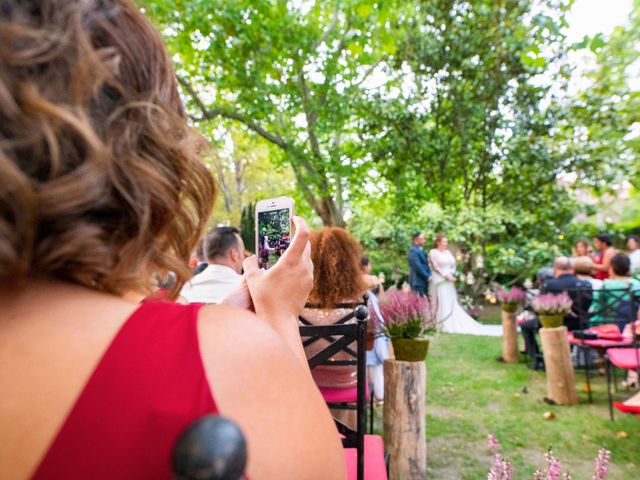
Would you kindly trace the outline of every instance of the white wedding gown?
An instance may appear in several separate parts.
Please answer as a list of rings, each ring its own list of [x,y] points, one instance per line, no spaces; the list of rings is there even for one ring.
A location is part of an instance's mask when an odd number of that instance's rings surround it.
[[[454,276],[456,269],[455,259],[449,250],[442,251],[433,248],[429,253],[429,259],[432,269],[429,292],[434,311],[442,332],[488,336],[502,336],[502,325],[484,325],[474,320],[459,304],[454,282],[447,280],[445,276]]]

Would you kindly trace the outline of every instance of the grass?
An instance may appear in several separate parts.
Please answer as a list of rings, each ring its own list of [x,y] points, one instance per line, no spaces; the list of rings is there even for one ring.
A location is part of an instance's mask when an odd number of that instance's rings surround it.
[[[575,480],[590,479],[593,472],[593,461],[600,447],[605,447],[612,452],[608,480],[640,478],[640,421],[633,416],[618,414],[614,423],[609,420],[605,381],[603,375],[595,378],[593,384],[593,404],[587,403],[587,394],[583,391],[584,375],[582,371],[575,372],[581,404],[574,406],[551,406],[541,401],[546,395],[546,381],[544,372],[536,372],[528,369],[525,364],[504,364],[497,361],[501,351],[501,338],[441,334],[432,341],[427,362],[427,413],[428,477],[441,480],[452,479],[485,479],[492,462],[492,456],[485,443],[488,433],[496,434],[502,445],[501,453],[512,460],[516,479],[530,479],[534,471],[545,466],[544,454],[550,446],[555,455],[572,474]],[[550,411],[556,415],[555,420],[544,420],[544,413]],[[619,399],[629,396],[632,392],[620,392]],[[620,431],[628,433],[628,439],[617,436]]]
[[[550,406],[541,401],[546,395],[545,373],[531,371],[523,364],[505,364],[495,361],[501,352],[501,339],[463,335],[440,335],[432,344],[427,361],[428,380],[427,387],[427,429],[429,477],[440,479],[484,479],[493,459],[485,444],[488,433],[495,433],[502,445],[502,453],[513,461],[516,479],[530,478],[535,470],[545,465],[543,455],[550,446],[575,479],[590,479],[593,471],[593,460],[602,445],[613,453],[608,480],[640,478],[640,421],[629,415],[616,415],[615,423],[609,420],[605,381],[603,377],[595,378],[593,386],[594,403],[588,404],[586,393],[580,391],[580,404],[576,406]],[[580,389],[584,383],[583,372],[577,371],[576,380]],[[553,420],[545,420],[543,414],[551,410],[557,417]],[[628,439],[617,436],[620,431],[627,432]]]

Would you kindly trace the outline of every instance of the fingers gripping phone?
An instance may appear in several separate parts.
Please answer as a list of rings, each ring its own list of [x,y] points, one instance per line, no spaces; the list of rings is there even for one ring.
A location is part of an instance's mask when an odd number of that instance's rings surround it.
[[[294,202],[290,197],[279,197],[259,201],[256,205],[256,246],[259,268],[268,269],[272,267],[283,254],[290,244],[292,235],[291,228],[291,220],[293,212]]]

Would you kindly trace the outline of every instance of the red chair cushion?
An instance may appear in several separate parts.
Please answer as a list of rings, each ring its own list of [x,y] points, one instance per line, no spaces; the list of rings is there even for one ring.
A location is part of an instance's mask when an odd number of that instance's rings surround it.
[[[623,339],[623,337],[618,326],[614,324],[605,324],[603,325],[595,326],[588,329],[593,332],[594,332],[598,335],[598,339],[605,340],[619,341]]]
[[[382,438],[377,435],[365,435],[364,442],[364,480],[387,480],[387,474],[384,453],[384,448]],[[357,450],[354,448],[344,449],[345,458],[347,466],[348,476],[348,480],[357,480]]]
[[[334,388],[320,387],[319,389],[326,403],[357,403],[357,387],[345,388]],[[367,383],[365,390],[367,401],[369,398],[369,387]]]
[[[614,402],[613,405],[615,408],[624,413],[636,414],[640,414],[640,406],[626,405],[622,403],[616,402]]]
[[[640,349],[626,348],[614,348],[606,350],[612,364],[619,368],[623,369],[634,370],[638,368],[638,356],[640,353]]]
[[[574,345],[584,345],[593,348],[604,348],[619,347],[624,346],[631,345],[633,341],[631,338],[627,338],[621,337],[621,340],[615,340],[601,339],[593,340],[577,339],[573,337],[573,333],[569,332],[568,337],[570,343]]]

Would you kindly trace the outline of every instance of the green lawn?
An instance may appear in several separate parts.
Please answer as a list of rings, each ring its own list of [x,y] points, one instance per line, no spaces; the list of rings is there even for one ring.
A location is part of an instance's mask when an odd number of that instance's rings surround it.
[[[513,461],[515,472],[514,479],[529,479],[535,470],[546,465],[542,454],[551,446],[557,457],[572,472],[574,480],[591,478],[593,459],[602,445],[613,452],[608,480],[640,478],[640,422],[632,416],[617,415],[615,423],[609,420],[606,396],[606,384],[603,376],[594,379],[594,404],[588,404],[586,394],[580,390],[580,404],[576,406],[549,406],[541,401],[546,394],[545,373],[529,370],[524,363],[513,365],[502,364],[496,361],[501,352],[501,338],[496,338],[441,334],[433,340],[427,361],[427,430],[429,479],[484,479],[493,459],[486,446],[486,435],[493,432],[503,445],[502,452]],[[579,388],[583,386],[584,374],[580,371],[575,373]],[[545,420],[543,416],[546,411],[554,411],[556,420]],[[624,439],[617,436],[620,431],[627,432],[628,438]],[[525,386],[529,393],[522,393]]]

